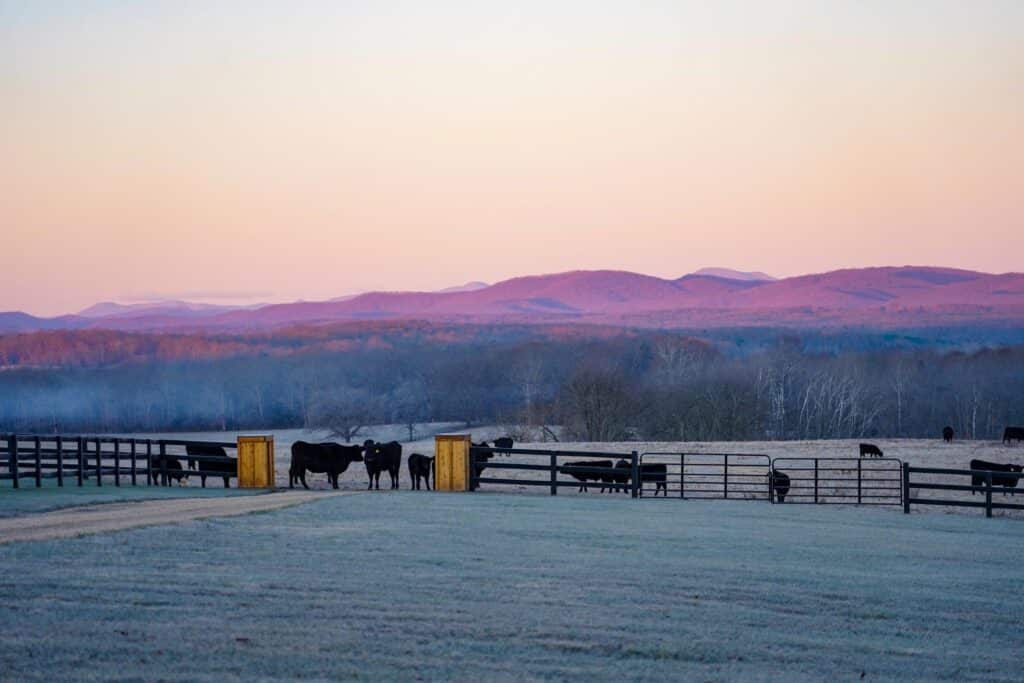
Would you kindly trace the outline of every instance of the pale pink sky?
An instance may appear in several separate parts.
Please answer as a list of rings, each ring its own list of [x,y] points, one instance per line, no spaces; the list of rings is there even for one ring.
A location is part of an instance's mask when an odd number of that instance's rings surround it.
[[[251,3],[112,2],[85,0],[65,6],[0,0],[0,247],[0,309],[52,314],[77,310],[98,300],[128,300],[153,295],[215,301],[318,299],[371,289],[433,289],[463,282],[582,268],[616,268],[674,277],[710,264],[788,275],[843,267],[911,263],[1006,271],[1024,268],[1024,2],[719,2],[415,2],[283,3],[258,9]]]

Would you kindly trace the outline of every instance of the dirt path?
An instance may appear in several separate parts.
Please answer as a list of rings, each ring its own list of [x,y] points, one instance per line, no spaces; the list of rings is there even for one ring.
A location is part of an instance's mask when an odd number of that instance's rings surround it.
[[[213,498],[172,499],[82,506],[35,514],[0,519],[0,544],[18,541],[48,540],[129,529],[138,527],[177,523],[211,517],[233,516],[279,509],[339,494],[330,492],[278,492],[260,495]]]

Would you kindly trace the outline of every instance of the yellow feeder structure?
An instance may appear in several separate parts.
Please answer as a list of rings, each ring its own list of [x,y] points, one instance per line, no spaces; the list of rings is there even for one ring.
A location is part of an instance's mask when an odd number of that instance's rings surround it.
[[[468,491],[470,482],[469,455],[471,444],[471,435],[437,435],[435,439],[435,458],[434,462],[435,486],[435,491]]]
[[[238,436],[237,441],[237,452],[238,484],[239,488],[274,488],[276,484],[274,465],[274,436]]]

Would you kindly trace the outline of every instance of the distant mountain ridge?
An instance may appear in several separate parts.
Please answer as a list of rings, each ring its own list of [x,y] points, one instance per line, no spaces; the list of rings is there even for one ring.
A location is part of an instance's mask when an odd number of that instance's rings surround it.
[[[617,270],[590,270],[518,277],[492,284],[474,283],[435,292],[371,292],[327,301],[299,302],[229,310],[178,308],[91,307],[78,316],[44,319],[17,313],[0,313],[0,332],[23,332],[35,329],[207,330],[216,331],[271,329],[292,325],[371,320],[408,320],[529,324],[563,322],[642,327],[792,326],[796,327],[958,325],[980,322],[1002,325],[1024,325],[1024,273],[991,274],[950,268],[907,266],[848,269],[779,279],[762,274],[708,268],[673,280]]]

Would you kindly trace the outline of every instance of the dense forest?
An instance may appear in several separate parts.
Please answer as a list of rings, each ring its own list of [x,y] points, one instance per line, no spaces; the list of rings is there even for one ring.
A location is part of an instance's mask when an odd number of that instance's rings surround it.
[[[211,339],[207,355],[174,335],[51,336],[44,333],[4,339],[6,366],[0,373],[0,432],[135,432],[181,430],[327,427],[348,438],[357,427],[379,423],[421,424],[430,421],[504,424],[515,430],[562,424],[571,437],[586,440],[727,440],[871,437],[935,437],[947,423],[963,438],[996,438],[1006,424],[1024,424],[1024,346],[967,348],[915,343],[913,336],[832,335],[758,332],[697,336],[662,332],[545,330],[442,329],[393,324],[373,331],[328,332]],[[69,339],[78,345],[79,353],[68,355]],[[31,353],[49,363],[24,362]]]

